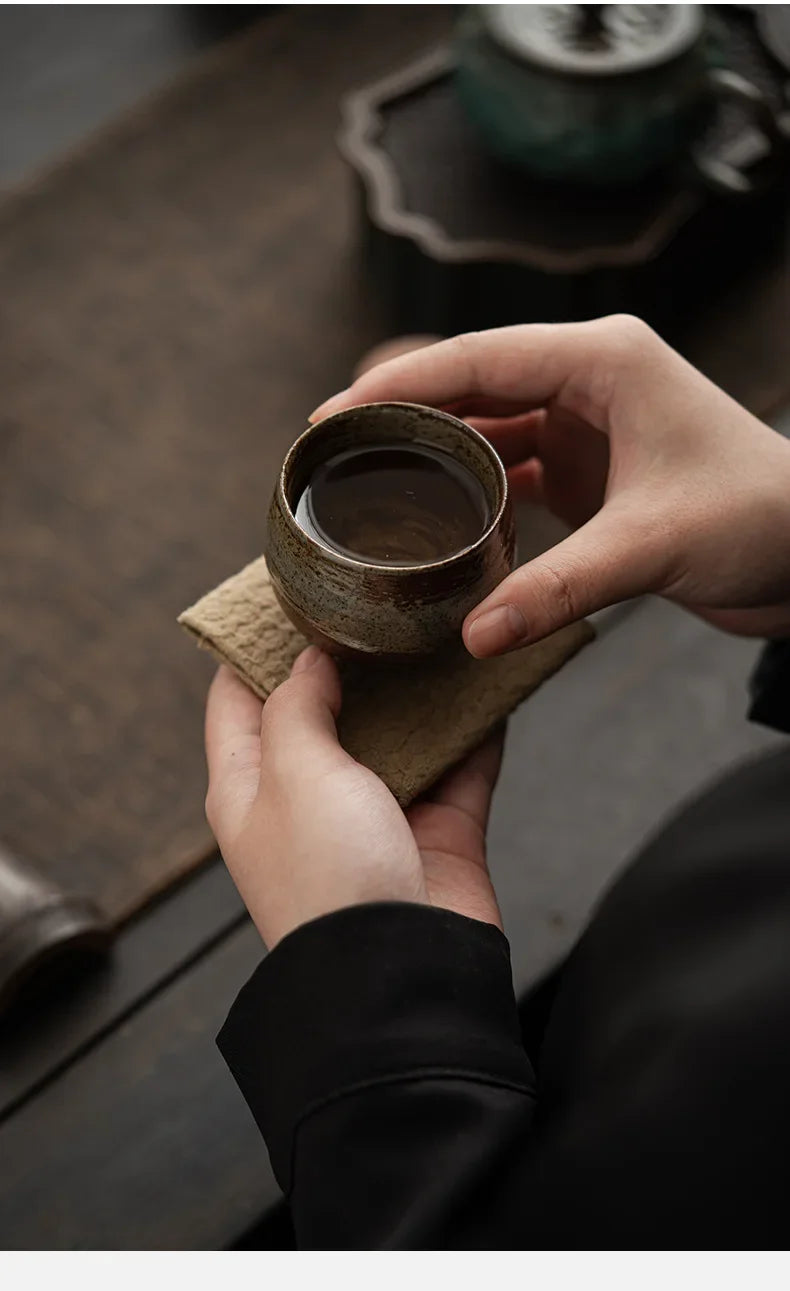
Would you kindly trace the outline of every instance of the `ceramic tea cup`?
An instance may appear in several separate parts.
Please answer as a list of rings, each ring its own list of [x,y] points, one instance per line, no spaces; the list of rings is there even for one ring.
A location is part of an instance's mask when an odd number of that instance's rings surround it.
[[[294,443],[284,461],[269,509],[266,556],[273,587],[284,612],[305,636],[335,654],[349,656],[408,657],[433,653],[459,637],[464,617],[514,568],[515,530],[505,471],[497,454],[485,438],[455,416],[410,403],[377,403],[356,406],[325,418],[305,431]],[[345,554],[297,520],[300,503],[316,472],[340,455],[356,456],[363,450],[401,449],[434,454],[438,462],[449,455],[458,469],[470,474],[485,506],[474,540],[444,557],[403,563],[383,563],[362,553]],[[361,479],[358,492],[360,509],[371,501]]]

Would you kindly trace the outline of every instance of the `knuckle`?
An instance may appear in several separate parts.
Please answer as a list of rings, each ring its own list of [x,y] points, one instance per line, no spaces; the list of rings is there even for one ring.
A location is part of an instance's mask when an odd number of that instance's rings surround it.
[[[599,320],[599,327],[608,350],[616,356],[627,361],[633,358],[640,358],[653,347],[658,338],[652,328],[638,316],[627,314],[614,314]]]
[[[547,592],[555,606],[559,606],[563,620],[572,621],[580,615],[578,591],[576,587],[561,566],[549,565],[546,569]]]
[[[450,339],[449,344],[466,373],[466,381],[471,389],[478,390],[480,385],[479,356],[479,343],[480,333],[475,331],[458,334]]]
[[[660,340],[650,327],[637,316],[626,314],[612,314],[582,324],[587,339],[577,371],[569,378],[564,391],[569,407],[578,415],[594,423],[611,408],[619,386],[634,371],[640,373],[651,361],[650,355]]]
[[[558,563],[543,563],[538,571],[528,565],[519,572],[519,592],[529,589],[530,599],[536,598],[541,609],[549,621],[559,624],[573,621],[581,615],[577,580],[572,579],[569,572]],[[528,611],[525,615],[529,624],[531,616]],[[520,600],[527,598],[519,596]]]
[[[264,727],[269,727],[273,724],[278,722],[289,705],[290,698],[292,692],[290,678],[275,688],[265,701],[262,716],[262,723]]]

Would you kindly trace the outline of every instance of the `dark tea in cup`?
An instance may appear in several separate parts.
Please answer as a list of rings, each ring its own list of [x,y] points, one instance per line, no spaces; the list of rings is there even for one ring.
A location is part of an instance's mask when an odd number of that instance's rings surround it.
[[[491,521],[491,511],[483,484],[468,467],[440,448],[414,443],[392,442],[341,451],[316,468],[295,506],[295,519],[308,534],[343,555],[372,564],[389,565],[421,565],[452,557],[477,542]]]
[[[272,585],[284,612],[303,635],[334,653],[357,658],[402,659],[451,648],[462,649],[460,633],[465,616],[514,568],[515,538],[505,470],[493,447],[477,431],[449,414],[426,406],[395,402],[353,406],[315,423],[296,440],[285,458],[269,509],[266,554]]]

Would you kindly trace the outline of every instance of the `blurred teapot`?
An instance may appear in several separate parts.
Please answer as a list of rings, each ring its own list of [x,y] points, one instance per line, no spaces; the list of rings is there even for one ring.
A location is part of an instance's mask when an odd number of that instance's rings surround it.
[[[712,65],[712,47],[704,5],[546,5],[468,5],[456,26],[457,88],[468,115],[475,122],[489,151],[505,162],[547,179],[599,185],[627,185],[686,157],[706,183],[729,193],[748,193],[753,182],[733,164],[703,149],[696,141],[717,99],[735,100],[744,106],[765,138],[768,152],[778,154],[788,142],[774,111],[760,89],[734,71]]]

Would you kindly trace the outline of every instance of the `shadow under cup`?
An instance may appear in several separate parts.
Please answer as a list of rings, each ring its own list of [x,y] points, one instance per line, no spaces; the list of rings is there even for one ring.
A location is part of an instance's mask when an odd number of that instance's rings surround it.
[[[433,409],[407,403],[378,403],[353,407],[328,417],[305,431],[291,448],[284,461],[269,510],[266,556],[273,587],[284,612],[305,636],[337,655],[395,658],[431,654],[458,638],[465,616],[514,568],[515,534],[505,472],[499,457],[486,439],[457,418]],[[402,446],[441,450],[474,475],[485,495],[488,517],[475,541],[451,555],[417,564],[385,564],[338,552],[305,530],[296,520],[297,504],[317,470],[338,455],[363,449]]]

